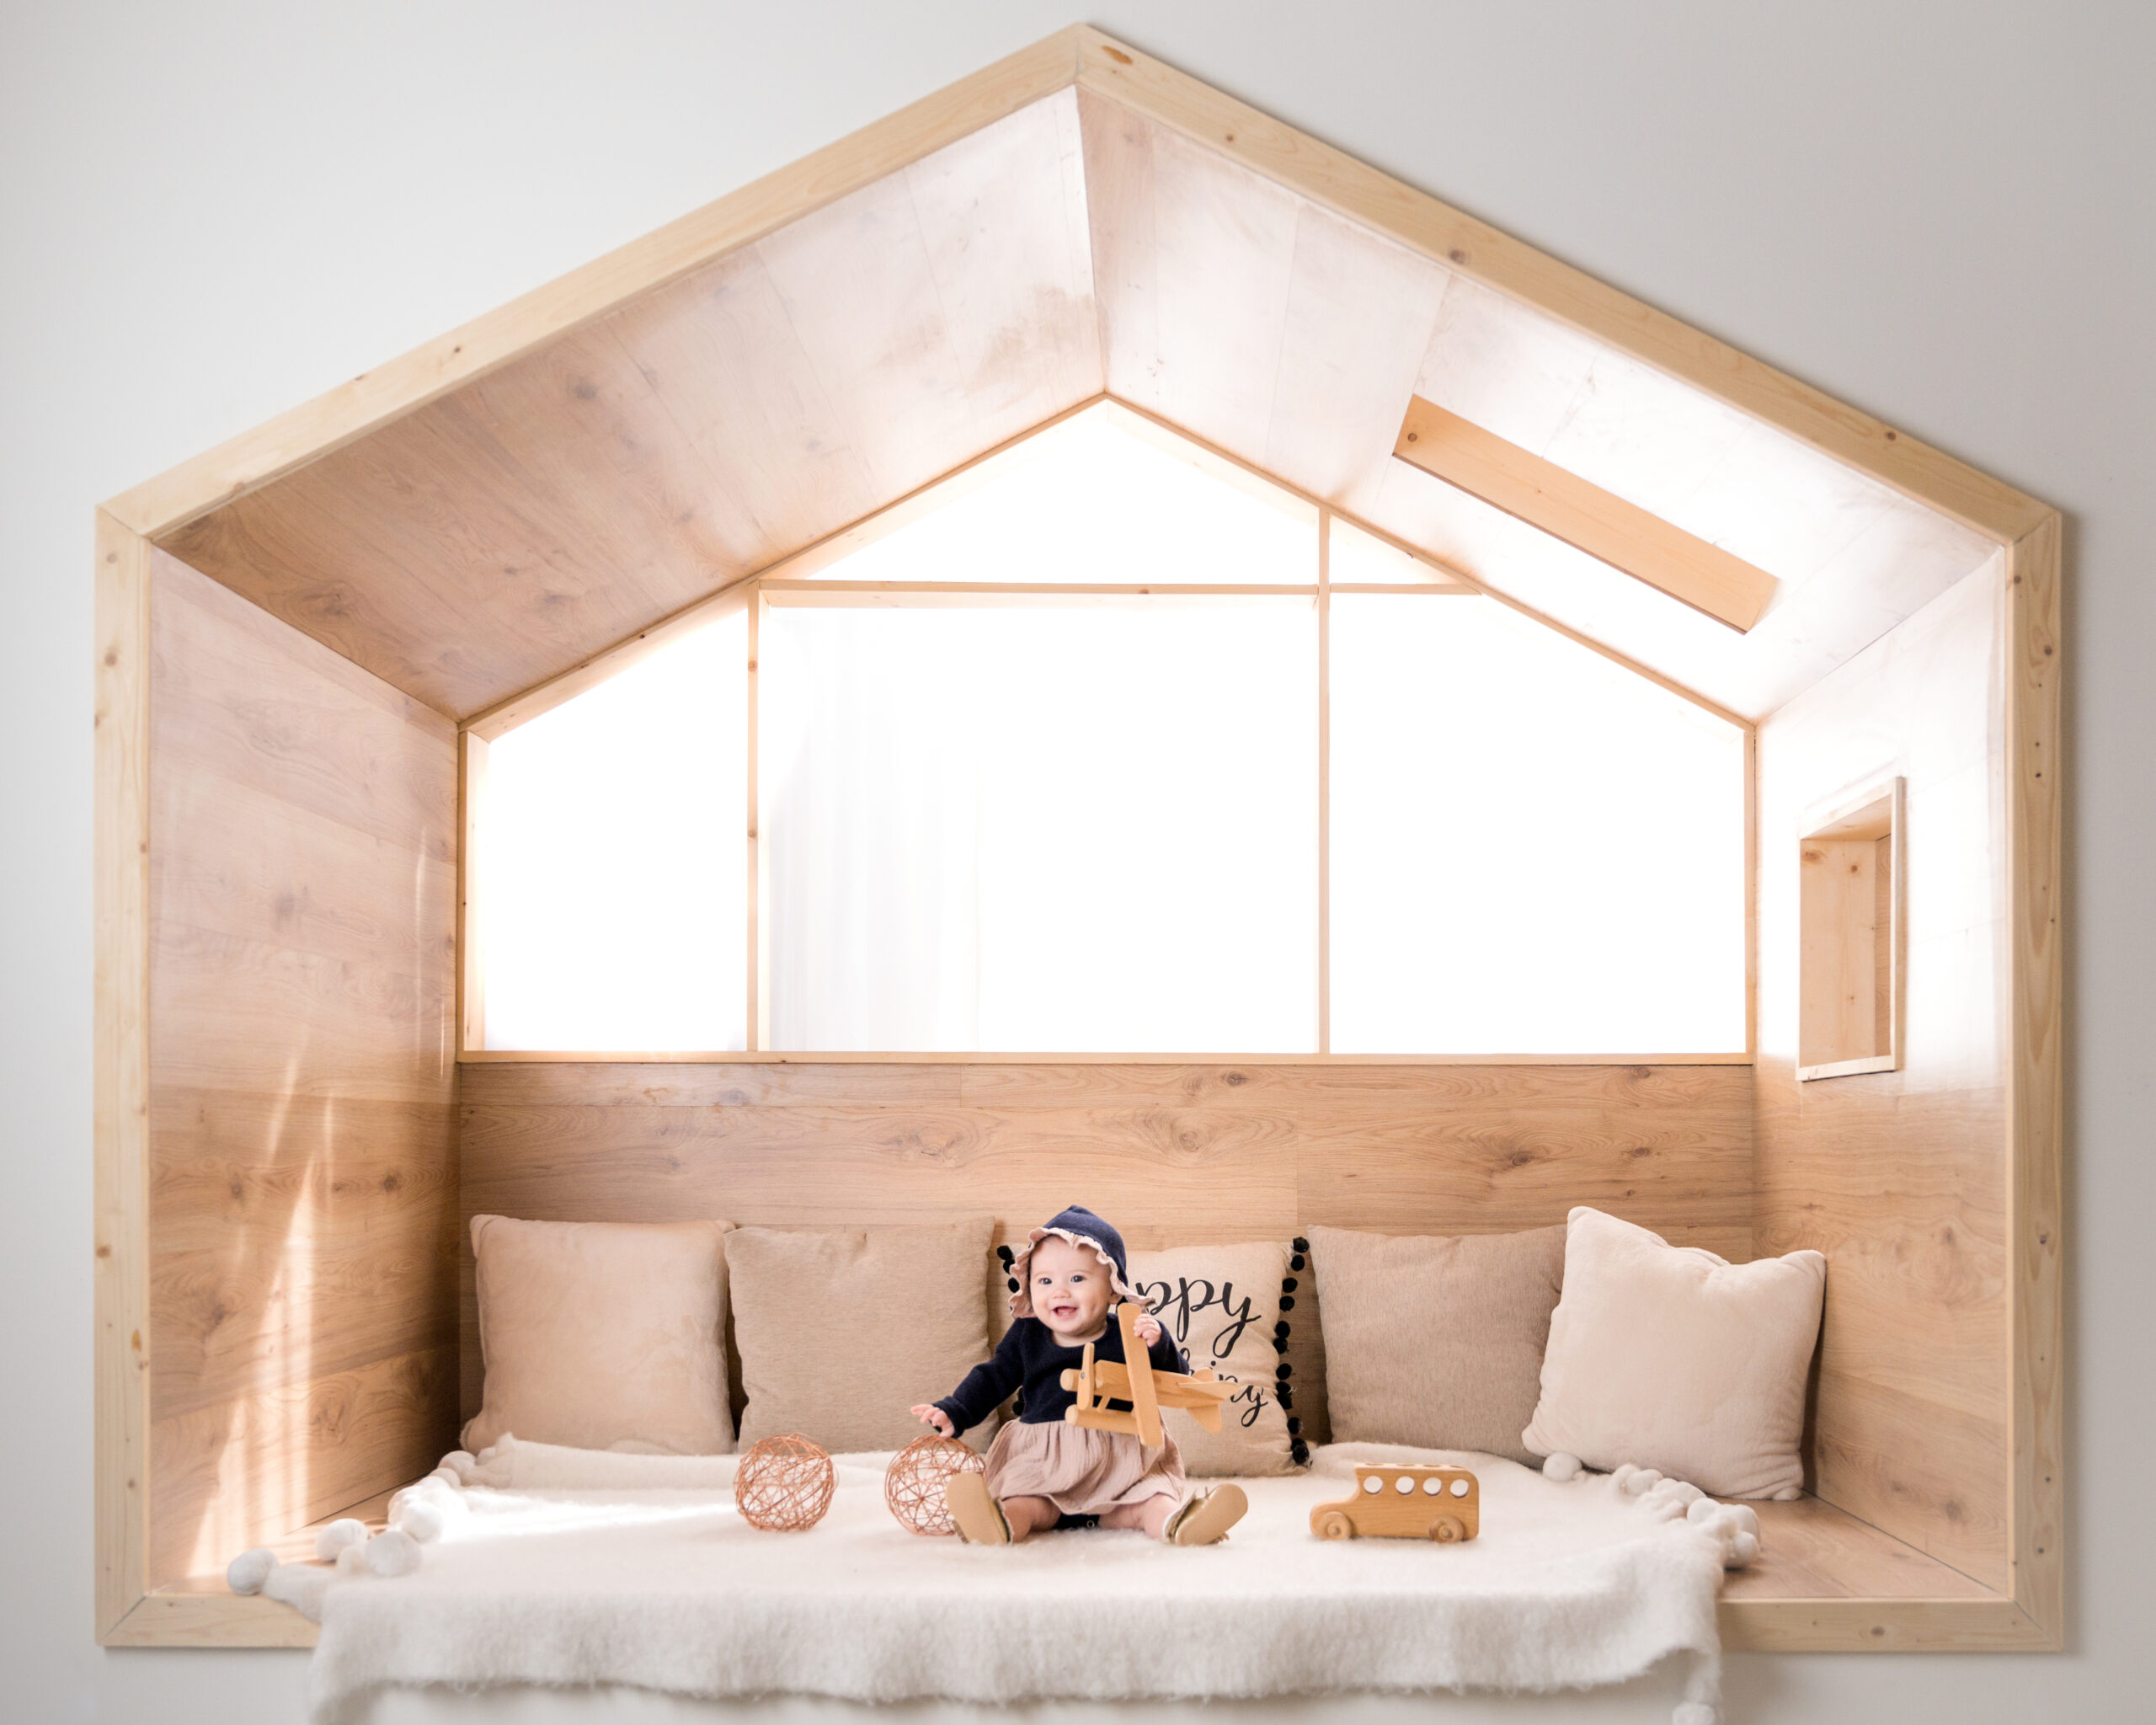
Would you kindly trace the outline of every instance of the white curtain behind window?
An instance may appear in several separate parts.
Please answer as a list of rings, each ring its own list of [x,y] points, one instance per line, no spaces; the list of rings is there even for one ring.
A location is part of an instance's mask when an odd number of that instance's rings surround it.
[[[923,609],[769,608],[760,639],[760,830],[766,846],[772,1044],[782,1050],[1305,1051],[1315,1047],[1315,624],[1312,601],[1296,598]]]
[[[485,969],[485,1044],[488,1049],[597,1051],[742,1050],[746,1024],[746,614],[738,611],[494,741],[489,752],[478,880]]]
[[[1338,595],[1331,600],[1331,1044],[1335,1052],[1561,1053],[1734,1052],[1746,1047],[1744,751],[1739,729],[1486,598]]]

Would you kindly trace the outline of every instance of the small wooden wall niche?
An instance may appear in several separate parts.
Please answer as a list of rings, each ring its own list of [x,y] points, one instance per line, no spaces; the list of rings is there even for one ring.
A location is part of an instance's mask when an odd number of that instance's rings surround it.
[[[1800,841],[1801,955],[1798,1081],[1806,1081],[1898,1070],[1902,1064],[1905,934],[1905,779],[1888,777],[1814,814]]]

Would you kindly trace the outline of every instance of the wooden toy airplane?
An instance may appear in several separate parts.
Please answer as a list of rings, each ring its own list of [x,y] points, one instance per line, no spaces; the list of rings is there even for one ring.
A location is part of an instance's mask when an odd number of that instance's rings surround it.
[[[1219,1380],[1209,1368],[1189,1375],[1155,1372],[1135,1330],[1141,1307],[1127,1301],[1116,1308],[1125,1361],[1096,1360],[1092,1343],[1084,1345],[1081,1367],[1062,1373],[1062,1387],[1075,1391],[1079,1400],[1065,1412],[1065,1421],[1084,1427],[1135,1435],[1145,1447],[1161,1447],[1165,1439],[1161,1408],[1187,1409],[1205,1429],[1217,1433],[1222,1429],[1222,1405],[1242,1387],[1238,1383]],[[1129,1411],[1109,1409],[1111,1399],[1129,1402]]]

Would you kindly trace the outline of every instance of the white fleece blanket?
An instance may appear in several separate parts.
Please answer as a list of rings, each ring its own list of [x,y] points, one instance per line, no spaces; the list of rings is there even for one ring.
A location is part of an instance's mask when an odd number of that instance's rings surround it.
[[[699,1696],[798,1694],[882,1701],[937,1697],[994,1701],[1487,1689],[1542,1690],[1622,1682],[1680,1653],[1697,1662],[1678,1725],[1713,1721],[1718,1696],[1717,1595],[1723,1567],[1753,1550],[1732,1517],[1678,1483],[1625,1471],[1557,1482],[1500,1458],[1364,1445],[1320,1449],[1308,1474],[1245,1482],[1251,1509],[1222,1546],[1168,1548],[1137,1534],[1091,1530],[1043,1535],[1016,1548],[984,1548],[906,1533],[883,1505],[883,1456],[840,1457],[838,1493],[825,1519],[808,1534],[763,1534],[742,1522],[731,1499],[732,1460],[595,1456],[510,1441],[478,1465],[464,1457],[403,1495],[393,1516],[424,1543],[409,1573],[377,1575],[355,1551],[311,1587],[288,1565],[269,1590],[318,1615],[323,1629],[310,1679],[316,1725],[335,1725],[355,1699],[383,1685],[626,1685]],[[1393,1540],[1317,1541],[1307,1528],[1312,1506],[1349,1494],[1355,1461],[1446,1461],[1473,1466],[1481,1482],[1480,1537],[1454,1546]]]

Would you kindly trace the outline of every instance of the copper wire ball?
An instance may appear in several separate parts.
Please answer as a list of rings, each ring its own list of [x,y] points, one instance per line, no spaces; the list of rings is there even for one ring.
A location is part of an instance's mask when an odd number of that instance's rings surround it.
[[[829,1453],[814,1441],[797,1433],[762,1439],[742,1455],[735,1476],[734,1493],[740,1514],[753,1526],[767,1530],[798,1531],[812,1528],[827,1512],[835,1489],[835,1471]]]
[[[935,1435],[923,1435],[898,1452],[887,1470],[884,1485],[885,1502],[894,1517],[912,1533],[931,1536],[955,1535],[958,1530],[946,1504],[946,1489],[948,1481],[961,1471],[985,1472],[984,1457],[963,1442]]]

